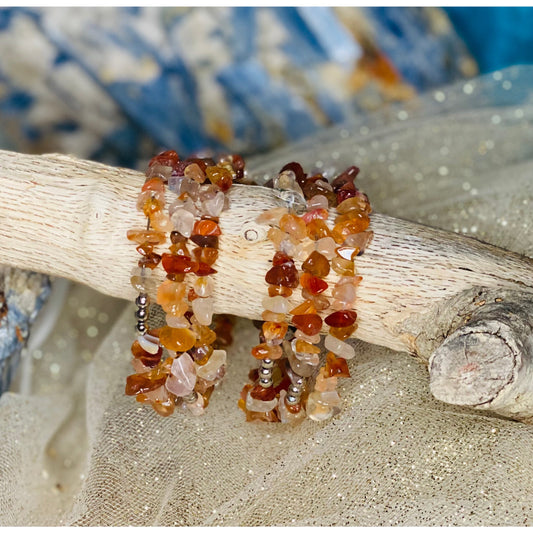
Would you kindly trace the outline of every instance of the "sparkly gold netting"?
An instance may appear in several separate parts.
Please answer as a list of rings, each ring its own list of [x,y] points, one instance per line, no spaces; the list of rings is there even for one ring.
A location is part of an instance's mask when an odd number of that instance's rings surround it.
[[[0,524],[5,525],[381,525],[520,525],[533,523],[533,427],[442,404],[430,397],[426,369],[404,354],[356,342],[357,357],[350,363],[353,377],[340,387],[344,410],[335,420],[320,424],[308,421],[297,427],[246,424],[235,403],[251,362],[249,350],[256,340],[256,332],[248,321],[239,320],[235,330],[237,342],[230,352],[226,381],[213,395],[207,414],[199,419],[176,415],[164,420],[123,394],[125,376],[129,373],[133,307],[75,285],[71,291],[54,332],[33,357],[32,396],[9,393],[0,398]],[[527,92],[533,85],[533,72],[523,67],[433,93],[409,108],[387,110],[380,117],[329,133],[322,138],[251,165],[263,173],[292,158],[313,165],[338,168],[354,163],[362,167],[361,183],[378,211],[466,233],[509,249],[533,256],[532,216],[533,186],[533,106]]]

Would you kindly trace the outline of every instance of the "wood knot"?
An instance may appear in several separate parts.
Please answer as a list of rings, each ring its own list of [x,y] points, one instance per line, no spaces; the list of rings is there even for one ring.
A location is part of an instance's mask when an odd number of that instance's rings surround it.
[[[267,231],[265,228],[254,223],[245,223],[241,230],[241,236],[249,242],[255,242],[265,240],[267,236]]]

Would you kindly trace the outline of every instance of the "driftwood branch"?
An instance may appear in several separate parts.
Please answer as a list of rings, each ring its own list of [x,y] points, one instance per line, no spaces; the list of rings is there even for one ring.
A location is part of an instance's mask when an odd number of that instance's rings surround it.
[[[362,280],[356,305],[360,323],[354,336],[368,342],[411,353],[429,365],[431,390],[436,397],[446,402],[490,410],[516,419],[527,420],[533,418],[533,338],[532,334],[533,260],[463,236],[374,213],[371,224],[375,237],[367,252],[356,260]],[[5,264],[73,279],[110,295],[133,300],[136,295],[129,283],[130,272],[137,259],[135,247],[125,239],[127,229],[145,226],[144,216],[135,210],[135,200],[144,177],[136,171],[112,167],[59,155],[32,156],[0,151],[0,182],[3,194],[0,206],[0,252]],[[266,228],[254,222],[258,212],[281,204],[268,188],[237,185],[230,192],[230,209],[221,215],[222,236],[215,280],[215,310],[249,318],[260,318],[262,299],[266,293],[264,277],[273,248],[266,238]],[[296,291],[292,298],[295,306],[300,299]]]

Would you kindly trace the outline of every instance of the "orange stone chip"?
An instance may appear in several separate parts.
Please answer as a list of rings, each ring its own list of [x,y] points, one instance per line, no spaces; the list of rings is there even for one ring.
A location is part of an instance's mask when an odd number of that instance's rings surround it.
[[[192,235],[198,235],[205,236],[209,235],[212,236],[217,236],[221,235],[221,231],[218,224],[212,220],[204,219],[205,220],[200,220],[195,223],[192,231]]]
[[[323,278],[327,276],[330,270],[330,264],[327,258],[323,255],[316,251],[313,251],[310,255],[304,262],[302,265],[302,270],[310,273],[316,277]]]
[[[326,361],[325,370],[327,377],[350,377],[350,374],[346,360],[340,357],[336,357],[332,352],[328,352],[326,356]]]
[[[304,314],[292,316],[292,323],[301,331],[308,336],[312,336],[320,332],[322,327],[322,320],[320,316],[316,314]]]
[[[160,343],[169,350],[179,352],[185,352],[194,346],[196,339],[196,334],[188,328],[172,328],[168,326],[163,326],[160,331]]]

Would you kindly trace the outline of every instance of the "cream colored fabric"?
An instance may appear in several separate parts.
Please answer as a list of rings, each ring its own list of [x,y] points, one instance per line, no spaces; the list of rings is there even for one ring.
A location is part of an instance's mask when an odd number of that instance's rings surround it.
[[[334,420],[319,424],[308,420],[298,427],[246,424],[236,402],[252,362],[249,351],[257,339],[255,330],[249,321],[238,320],[225,383],[214,392],[206,415],[195,419],[178,412],[165,420],[123,394],[125,376],[131,372],[129,350],[133,329],[132,305],[102,296],[82,286],[72,286],[59,321],[45,344],[32,354],[32,396],[9,393],[0,398],[0,525],[521,525],[533,523],[533,427],[442,404],[430,397],[426,369],[405,354],[356,342],[356,357],[350,364],[353,379],[341,381],[342,411]],[[388,110],[372,120],[340,129],[251,165],[260,174],[280,168],[280,164],[294,159],[326,169],[356,163],[362,170],[359,181],[378,211],[469,234],[507,248],[532,256],[533,149],[532,106],[528,92],[533,76],[529,69],[517,69],[431,94],[409,108]]]

